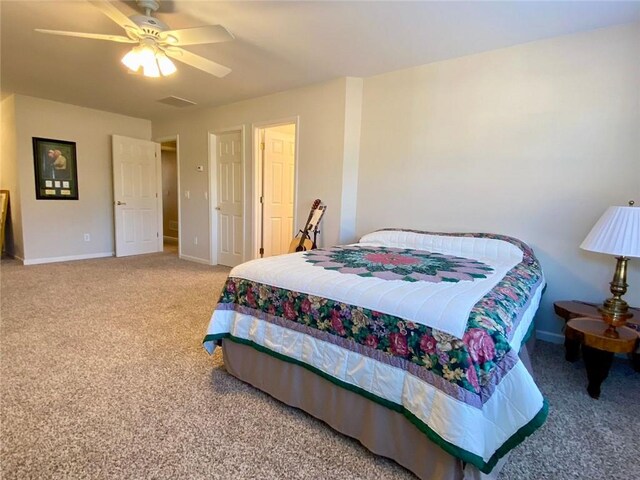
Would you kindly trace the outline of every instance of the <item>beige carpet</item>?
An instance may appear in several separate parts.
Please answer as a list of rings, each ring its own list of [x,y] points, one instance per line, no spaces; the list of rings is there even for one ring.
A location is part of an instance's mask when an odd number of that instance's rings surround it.
[[[373,455],[358,444],[303,413],[283,405],[225,373],[219,356],[209,357],[200,346],[213,307],[228,270],[181,261],[174,252],[123,259],[106,259],[25,267],[12,260],[1,261],[2,302],[0,332],[1,392],[1,475],[3,479],[52,478],[219,478],[410,479],[415,477],[393,462]],[[543,345],[534,361],[542,388],[552,403],[548,425],[515,451],[502,479],[639,478],[637,427],[640,380],[623,361],[617,362],[598,403],[584,393],[584,372],[580,364],[572,365],[563,362],[561,346]]]

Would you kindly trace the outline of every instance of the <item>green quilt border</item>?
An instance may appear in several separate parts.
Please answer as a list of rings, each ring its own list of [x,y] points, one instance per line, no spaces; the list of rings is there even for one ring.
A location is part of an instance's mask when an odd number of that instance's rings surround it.
[[[524,345],[528,342],[534,333],[535,331],[535,325],[533,321],[532,321],[529,326],[523,338],[520,343],[519,350],[521,350]]]
[[[227,339],[239,344],[246,345],[280,360],[300,366],[322,377],[338,386],[358,394],[385,407],[402,414],[432,441],[449,454],[465,462],[473,465],[486,474],[490,473],[501,458],[518,445],[528,436],[545,423],[548,413],[548,402],[544,398],[542,407],[532,420],[527,423],[516,432],[497,450],[486,463],[481,457],[457,446],[449,442],[443,438],[426,424],[403,406],[378,396],[361,388],[338,379],[304,362],[271,350],[250,340],[234,336],[228,333],[210,334],[205,336],[203,343]]]

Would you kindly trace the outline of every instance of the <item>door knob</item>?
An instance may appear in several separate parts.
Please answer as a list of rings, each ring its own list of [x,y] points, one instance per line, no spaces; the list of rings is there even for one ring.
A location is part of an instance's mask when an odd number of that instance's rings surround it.
[[[215,210],[216,210],[220,211],[221,209],[218,205],[216,208],[215,206]]]
[[[124,202],[118,201],[117,200],[116,205],[126,205],[126,203]]]

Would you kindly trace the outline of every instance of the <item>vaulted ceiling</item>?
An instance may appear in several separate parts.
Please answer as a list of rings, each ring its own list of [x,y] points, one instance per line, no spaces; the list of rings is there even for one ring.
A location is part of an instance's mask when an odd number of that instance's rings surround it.
[[[162,1],[157,17],[173,28],[184,28],[221,23],[236,37],[233,42],[186,47],[191,51],[232,68],[232,73],[220,80],[180,63],[178,72],[170,77],[154,79],[128,73],[119,60],[131,46],[103,41],[45,35],[35,32],[35,28],[114,34],[123,34],[122,29],[89,3],[82,1],[2,1],[0,5],[1,26],[0,87],[3,93],[19,93],[150,119],[172,114],[177,108],[161,104],[157,100],[173,95],[197,102],[189,109],[225,104],[344,76],[366,77],[390,71],[551,37],[618,24],[640,21],[640,2],[268,2]],[[115,6],[127,15],[138,13],[136,3],[115,1]]]

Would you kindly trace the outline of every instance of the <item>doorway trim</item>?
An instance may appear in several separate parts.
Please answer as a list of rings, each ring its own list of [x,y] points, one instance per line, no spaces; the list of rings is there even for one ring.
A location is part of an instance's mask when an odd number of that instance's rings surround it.
[[[293,220],[293,226],[294,234],[296,229],[298,213],[297,204],[298,189],[299,157],[300,119],[298,115],[262,122],[252,123],[252,137],[253,141],[252,156],[252,165],[253,181],[252,200],[253,212],[251,224],[252,229],[251,242],[251,255],[249,259],[253,259],[260,258],[259,250],[260,246],[261,222],[261,209],[260,200],[262,176],[261,161],[261,140],[260,136],[261,130],[272,127],[291,124],[295,124],[295,151],[294,190],[293,201],[294,205]]]
[[[246,244],[247,232],[247,204],[246,200],[247,196],[247,179],[246,144],[246,129],[244,124],[233,126],[208,131],[208,181],[209,213],[208,217],[209,223],[209,227],[210,265],[218,265],[218,257],[217,253],[218,243],[218,235],[217,227],[218,223],[217,204],[217,175],[218,165],[217,144],[219,136],[226,133],[237,132],[241,133],[242,152],[241,159],[242,157],[243,213],[242,262],[247,260]]]
[[[182,242],[182,233],[181,228],[182,222],[181,199],[180,166],[180,147],[179,134],[175,134],[173,135],[165,136],[155,139],[154,141],[162,146],[162,143],[173,141],[176,141],[176,168],[177,180],[178,216],[178,257],[182,258],[182,252],[181,248]],[[159,251],[164,251],[163,222],[162,182],[162,164],[161,153],[159,158],[157,160],[157,168],[159,172],[158,181],[158,192],[160,192],[158,205],[159,209]]]

